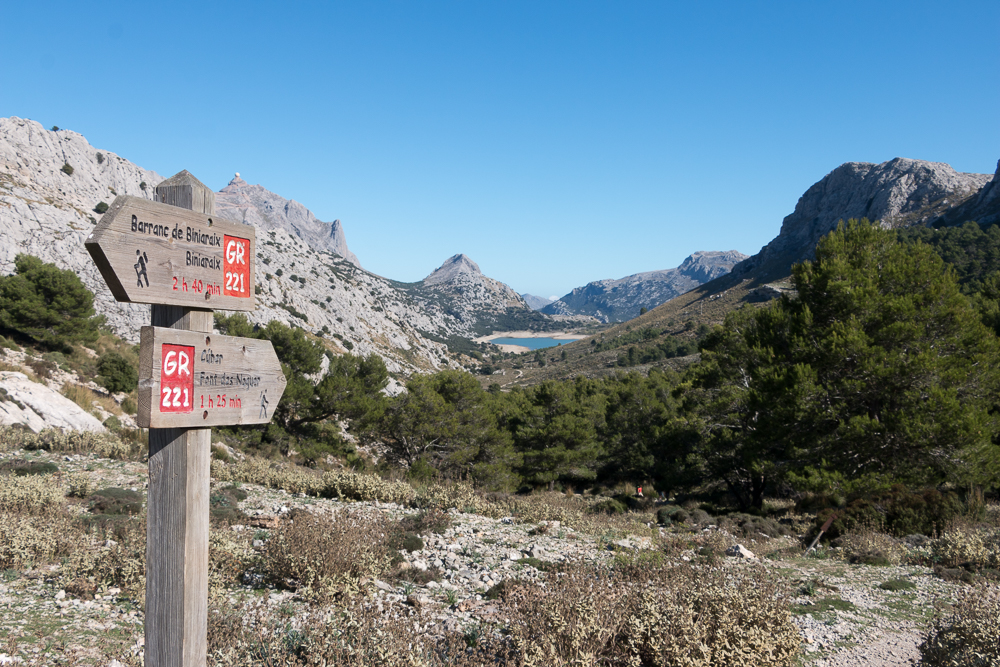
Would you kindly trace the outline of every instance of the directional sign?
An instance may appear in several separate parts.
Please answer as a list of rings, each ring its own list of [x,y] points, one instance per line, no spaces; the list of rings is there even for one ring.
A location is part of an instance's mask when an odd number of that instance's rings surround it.
[[[255,227],[131,196],[118,196],[84,243],[117,301],[185,306],[191,308],[246,311],[255,309]]]
[[[158,327],[143,326],[140,336],[139,393],[138,425],[145,428],[188,428],[224,425],[268,423],[283,393],[286,381],[271,342],[264,340],[226,336]]]

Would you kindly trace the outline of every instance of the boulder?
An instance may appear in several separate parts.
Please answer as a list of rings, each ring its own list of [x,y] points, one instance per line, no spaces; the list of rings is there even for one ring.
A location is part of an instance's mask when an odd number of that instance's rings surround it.
[[[45,385],[30,381],[25,374],[19,372],[4,371],[0,373],[0,424],[9,426],[19,424],[27,427],[36,433],[47,428],[55,428],[67,431],[83,431],[102,432],[107,431],[99,420],[72,401]]]

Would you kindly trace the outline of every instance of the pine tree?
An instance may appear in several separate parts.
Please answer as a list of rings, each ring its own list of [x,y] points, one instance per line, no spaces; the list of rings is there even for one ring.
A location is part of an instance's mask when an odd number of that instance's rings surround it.
[[[961,294],[954,272],[926,244],[899,245],[895,232],[853,220],[820,240],[815,259],[792,268],[797,298],[786,297],[769,308],[730,314],[724,327],[706,340],[704,363],[693,376],[708,441],[703,460],[708,469],[722,476],[747,505],[759,506],[765,487],[788,471],[809,465],[828,468],[853,478],[892,479],[916,484],[974,480],[982,469],[972,461],[994,460],[997,452],[990,439],[998,424],[991,413],[998,384],[999,345],[995,334],[984,326],[967,298]]]

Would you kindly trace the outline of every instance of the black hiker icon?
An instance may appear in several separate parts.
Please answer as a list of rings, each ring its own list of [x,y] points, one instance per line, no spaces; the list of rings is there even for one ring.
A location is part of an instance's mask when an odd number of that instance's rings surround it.
[[[261,394],[261,405],[260,418],[267,418],[267,410],[268,400],[266,396],[266,389]]]
[[[143,279],[145,279],[145,286],[149,287],[149,282],[147,272],[147,264],[149,260],[144,251],[137,250],[136,252],[138,259],[137,263],[134,265],[137,275],[137,287],[144,287],[143,283]]]

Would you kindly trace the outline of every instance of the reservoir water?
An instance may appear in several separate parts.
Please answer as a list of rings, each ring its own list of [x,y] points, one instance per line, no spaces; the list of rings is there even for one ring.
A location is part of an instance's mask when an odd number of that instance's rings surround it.
[[[544,338],[497,338],[490,341],[495,344],[502,345],[515,345],[525,347],[534,350],[556,346],[565,343],[573,342],[571,340]]]

